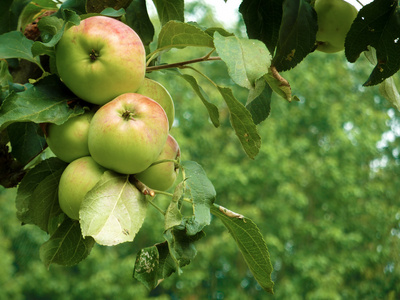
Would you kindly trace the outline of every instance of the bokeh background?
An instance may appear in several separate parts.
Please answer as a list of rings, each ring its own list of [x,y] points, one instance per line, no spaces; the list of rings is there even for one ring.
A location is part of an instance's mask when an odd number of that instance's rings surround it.
[[[142,248],[163,241],[163,218],[159,212],[150,208],[145,222],[134,242],[111,247],[95,246],[88,258],[75,267],[50,266],[47,270],[39,258],[39,246],[49,238],[35,226],[22,226],[16,217],[15,200],[16,189],[0,190],[0,299],[66,299],[188,299],[292,299],[400,299],[400,201],[399,197],[400,177],[400,114],[380,95],[377,87],[362,87],[373,67],[363,56],[354,64],[347,63],[343,53],[327,54],[314,52],[295,68],[282,74],[291,84],[293,92],[301,101],[291,103],[274,96],[272,100],[270,117],[258,126],[263,143],[259,154],[253,161],[246,156],[230,125],[228,111],[216,88],[190,70],[185,71],[197,78],[210,99],[220,109],[221,127],[214,128],[202,103],[184,80],[166,73],[155,72],[148,75],[167,87],[175,101],[176,117],[171,133],[179,142],[184,160],[194,160],[201,164],[217,190],[217,203],[252,219],[258,226],[268,245],[274,270],[272,276],[275,286],[273,296],[264,292],[253,278],[232,238],[219,220],[213,219],[211,225],[205,228],[206,237],[196,243],[198,254],[191,264],[185,267],[181,275],[174,274],[151,292],[131,277],[136,254]],[[246,91],[234,85],[228,77],[223,62],[209,62],[193,66],[221,85],[232,87],[237,98],[245,104],[247,96]],[[209,27],[221,25],[212,8],[200,1],[193,1],[186,6],[187,18]],[[164,61],[177,62],[205,55],[205,49],[171,50],[162,57]],[[246,36],[243,24],[239,16],[229,29],[239,36]],[[168,199],[158,196],[160,206],[168,205]],[[394,76],[399,87],[399,75]]]

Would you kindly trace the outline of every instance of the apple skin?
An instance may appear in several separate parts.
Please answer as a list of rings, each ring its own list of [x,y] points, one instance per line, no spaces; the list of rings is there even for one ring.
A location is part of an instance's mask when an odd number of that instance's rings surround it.
[[[174,183],[177,177],[179,170],[174,162],[164,162],[151,166],[142,172],[135,175],[137,179],[143,183],[148,187],[152,189],[157,190],[165,191],[169,189]],[[163,150],[160,155],[156,160],[157,161],[167,159],[171,159],[175,160],[179,158],[181,154],[179,146],[176,140],[169,134]]]
[[[103,105],[119,95],[128,92],[135,92],[143,82],[146,66],[145,50],[142,41],[135,31],[125,24],[110,17],[94,16],[83,20],[79,25],[70,27],[63,35],[56,47],[56,63],[57,71],[61,79],[68,88],[81,99],[94,104]]]
[[[159,103],[165,111],[167,115],[169,123],[170,130],[174,121],[175,115],[175,111],[173,99],[168,91],[163,85],[156,81],[148,78],[145,78],[141,86],[136,92],[152,99]]]
[[[168,118],[163,108],[155,101],[145,96],[135,93],[125,93],[99,108],[93,117],[89,127],[88,140],[89,151],[94,160],[101,165],[106,168],[122,174],[135,174],[143,171],[151,165],[157,158],[161,152],[167,140],[169,129]]]
[[[59,204],[63,212],[72,219],[79,220],[79,212],[80,206],[87,192],[89,192],[96,184],[100,179],[106,169],[99,165],[89,156],[85,156],[75,160],[69,164],[63,172],[60,179],[58,194]]]
[[[344,45],[346,36],[353,22],[357,15],[358,11],[353,5],[343,0],[316,0],[314,6],[318,19],[318,31],[316,37],[317,45],[317,50],[328,53],[335,53],[344,50]]]
[[[88,131],[90,122],[94,114],[94,110],[90,110],[81,115],[74,117],[59,125],[52,123],[48,124],[46,139],[48,146],[57,157],[62,160],[69,163],[81,157],[89,155],[88,142]]]

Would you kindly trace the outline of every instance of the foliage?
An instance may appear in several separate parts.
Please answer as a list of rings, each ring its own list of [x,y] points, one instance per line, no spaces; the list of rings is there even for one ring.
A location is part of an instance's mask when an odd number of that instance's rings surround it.
[[[394,78],[390,78],[400,68],[397,38],[389,28],[398,28],[398,2],[377,0],[361,9],[346,39],[346,59],[363,63],[362,69],[335,67],[346,63],[336,58],[326,58],[314,53],[317,15],[308,1],[272,1],[244,0],[240,7],[248,38],[202,23],[185,23],[184,1],[154,1],[161,27],[148,17],[145,1],[108,1],[106,6],[96,6],[94,1],[65,1],[60,7],[51,1],[32,1],[7,1],[1,4],[10,13],[0,26],[1,90],[0,124],[3,161],[8,167],[1,173],[2,185],[8,188],[17,187],[17,216],[21,222],[36,225],[51,236],[39,232],[33,244],[46,266],[54,263],[69,265],[84,261],[68,270],[53,266],[54,274],[75,271],[90,276],[85,284],[75,280],[78,295],[92,283],[88,296],[133,295],[144,298],[148,292],[130,283],[125,276],[136,278],[157,295],[165,292],[190,294],[193,286],[216,285],[213,290],[233,298],[248,295],[259,299],[261,288],[272,293],[273,279],[280,288],[275,291],[278,297],[319,299],[393,297],[399,293],[394,283],[399,277],[394,256],[398,245],[395,195],[397,179],[389,172],[398,172],[398,151],[395,145],[376,149],[386,129],[387,112],[393,115],[389,121],[395,122],[397,115],[378,95],[375,101],[354,102],[359,89],[368,94],[356,81],[352,82],[353,89],[341,91],[340,84],[352,70],[358,80],[366,73],[366,60],[357,57],[369,46],[369,60],[376,65],[364,86],[380,84],[382,92],[395,107],[399,102]],[[54,49],[68,23],[77,24],[87,13],[103,14],[121,19],[134,28],[144,40],[148,56],[148,76],[166,83],[177,104],[176,133],[186,156],[181,165],[181,180],[170,193],[162,193],[148,203],[165,216],[163,222],[149,214],[132,244],[121,245],[116,250],[95,246],[92,239],[81,235],[80,226],[63,215],[57,204],[57,181],[64,166],[45,148],[41,123],[60,124],[84,111],[85,104],[68,91],[59,79],[54,66]],[[31,290],[37,293],[34,283],[21,276],[26,286],[12,285],[4,294],[21,298]],[[71,287],[65,282],[58,290],[49,287],[41,293],[67,299],[75,294],[61,296]],[[217,283],[227,275],[240,288],[237,295]],[[373,22],[375,35],[362,31],[362,24],[383,13],[386,17]],[[249,268],[237,261],[234,272],[230,265],[236,261],[233,240],[237,243]],[[28,38],[29,25],[39,17],[39,33],[33,40]],[[11,266],[13,258],[4,246],[8,274],[23,274]],[[158,283],[175,272],[181,275],[184,265],[192,275]],[[240,214],[225,209],[217,210],[213,204],[216,199]],[[326,76],[312,74],[312,68],[319,64]],[[44,274],[37,266],[25,264],[37,272],[36,281]],[[196,264],[195,255],[203,262],[217,261],[216,265]],[[102,261],[100,253],[109,253],[112,259]],[[117,271],[112,266],[117,259],[123,263]],[[197,105],[188,100],[197,95],[201,101]],[[234,239],[226,239],[226,227]],[[111,282],[107,288],[100,288],[102,282]],[[200,55],[185,59],[185,53]],[[217,255],[220,248],[226,248],[222,256]],[[374,278],[375,286],[364,283]],[[279,102],[279,98],[297,102]],[[137,252],[136,263],[130,257]],[[223,223],[212,222],[217,216]],[[352,289],[358,282],[362,283],[356,290]],[[331,247],[320,253],[329,242]],[[358,258],[357,249],[365,254]],[[207,280],[206,272],[214,276]],[[129,286],[125,292],[119,286]],[[264,237],[271,251],[270,257]]]

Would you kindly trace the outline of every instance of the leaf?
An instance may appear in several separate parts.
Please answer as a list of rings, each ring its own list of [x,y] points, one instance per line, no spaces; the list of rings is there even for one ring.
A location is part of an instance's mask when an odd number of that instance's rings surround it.
[[[51,184],[57,180],[57,176],[66,168],[67,164],[59,159],[54,157],[43,161],[27,172],[20,184],[17,191],[16,201],[17,215],[18,219],[23,223],[28,224],[36,224],[38,219],[42,218],[35,215],[35,211],[31,211],[36,201],[43,201],[36,198],[40,192],[46,188],[45,184],[40,185],[43,181],[47,180],[50,188],[58,188]],[[47,206],[51,206],[51,199],[47,198],[50,202]],[[56,177],[52,179],[55,175]]]
[[[40,125],[30,122],[22,122],[20,123],[14,123],[7,127],[8,136],[9,136],[11,145],[12,153],[15,158],[24,165],[25,165],[36,156],[44,149],[46,142],[44,137],[41,133]]]
[[[13,78],[9,71],[7,62],[4,60],[0,60],[0,105],[1,107],[2,100],[6,98],[8,96],[10,88],[10,83],[12,83],[13,79]]]
[[[213,214],[220,219],[229,231],[239,248],[248,266],[254,277],[263,289],[273,295],[273,286],[274,284],[271,279],[272,267],[267,246],[259,230],[259,229],[253,221],[241,215],[228,210],[218,205],[215,204],[211,209],[212,214]]]
[[[139,35],[144,45],[147,46],[153,41],[155,31],[152,23],[148,14],[145,0],[133,0],[126,10],[126,21],[129,26]]]
[[[269,85],[267,85],[264,79],[261,79],[256,82],[256,87],[254,90],[250,90],[248,100],[246,106],[247,110],[251,113],[253,121],[256,125],[260,123],[266,119],[270,114],[271,108],[271,104],[272,90]]]
[[[164,223],[164,229],[167,230],[171,228],[179,225],[182,223],[182,219],[183,217],[181,213],[179,208],[184,191],[184,182],[180,182],[175,188],[173,196],[171,201],[166,211]]]
[[[121,175],[107,171],[93,189],[87,193],[81,205],[79,214],[83,236],[92,236],[98,244],[110,246],[125,242],[132,241],[141,227],[145,217],[147,209],[147,201],[144,196],[134,185],[129,182],[129,176]]]
[[[183,161],[181,164],[185,174],[186,192],[187,196],[192,200],[193,216],[186,220],[186,231],[189,236],[194,235],[201,231],[205,226],[209,225],[211,221],[210,208],[214,202],[216,197],[216,192],[214,187],[208,178],[203,168],[197,163],[193,161]]]
[[[153,0],[153,2],[156,8],[158,15],[160,21],[162,26],[169,22],[169,21],[174,20],[182,22],[184,22],[184,0]]]
[[[261,146],[261,138],[258,133],[257,128],[254,122],[250,113],[243,104],[238,101],[233,95],[231,89],[224,87],[219,86],[218,89],[225,101],[229,109],[230,113],[230,120],[236,134],[237,135],[242,146],[249,158],[254,159],[257,155]]]
[[[40,17],[45,13],[48,11],[55,11],[58,9],[56,4],[55,1],[49,0],[34,0],[36,1],[32,1],[25,6],[19,17],[18,28],[19,29],[23,31],[25,30],[25,27],[29,24],[33,22]]]
[[[297,100],[297,97],[293,97],[292,94],[291,87],[289,83],[285,78],[281,76],[274,66],[272,66],[269,73],[264,76],[264,78],[268,84],[272,89],[277,94],[284,99],[290,102],[294,99],[295,100]]]
[[[174,21],[170,21],[164,25],[161,30],[158,37],[158,41],[157,50],[159,51],[168,49],[173,48],[183,48],[189,46],[202,47],[206,47],[213,48],[213,38],[206,33],[198,27],[190,24]]]
[[[87,257],[90,253],[95,242],[91,237],[83,238],[81,232],[79,222],[66,218],[50,238],[50,239],[40,246],[40,258],[48,269],[51,264],[57,264],[65,266],[72,266],[77,264]]]
[[[128,7],[132,0],[87,0],[86,3],[86,9],[87,13],[99,13],[104,11],[105,9],[110,8],[115,9],[113,10],[118,10],[122,8],[124,9]]]
[[[60,7],[59,11],[57,12],[57,16],[60,17],[65,10],[71,10],[75,12],[79,15],[86,14],[86,0],[65,0],[67,1],[63,1],[62,5]]]
[[[282,0],[243,0],[239,8],[239,10],[243,17],[246,26],[247,34],[250,39],[258,39],[264,43],[272,54],[274,53],[278,40],[280,27],[282,16]]]
[[[16,28],[12,28],[11,22],[12,24],[11,17],[10,8],[11,8],[13,1],[14,0],[2,0],[0,3],[0,21],[1,19],[0,26],[0,34],[13,30],[17,29]]]
[[[232,36],[225,37],[216,32],[214,36],[214,43],[217,51],[222,60],[225,62],[228,68],[228,73],[234,82],[243,87],[250,89],[254,88],[256,80],[260,78],[267,73],[271,63],[271,56],[268,50],[263,43],[257,40],[242,39]]]
[[[68,104],[69,100],[76,98],[54,74],[41,80],[35,85],[23,92],[10,94],[3,102],[0,108],[0,130],[15,122],[25,122],[44,123],[49,122],[58,124],[62,124],[71,117],[84,113],[84,109],[77,104],[72,110]]]
[[[205,106],[209,114],[211,120],[213,124],[216,128],[220,125],[218,108],[208,100],[208,96],[207,95],[198,83],[196,79],[193,76],[186,74],[179,73],[179,75],[189,83],[195,92],[201,100]]]
[[[19,31],[11,31],[0,35],[0,59],[8,59],[13,58],[24,59],[33,63],[39,66],[43,70],[38,57],[33,57],[32,53],[31,48],[34,42],[28,39]]]
[[[363,51],[367,51],[367,46],[373,46],[376,50],[377,63],[370,76],[363,86],[372,86],[380,83],[394,74],[400,69],[400,10],[397,0],[376,0],[366,5],[360,10],[347,35],[345,41],[345,53],[346,57],[349,62],[355,62]]]
[[[117,18],[124,16],[126,13],[124,8],[121,8],[117,10],[113,9],[115,8],[107,7],[100,13],[101,15],[110,17]]]
[[[277,47],[275,55],[273,59],[272,64],[276,67],[278,71],[287,71],[294,67],[304,59],[313,49],[315,44],[316,36],[318,29],[316,12],[306,0],[283,0],[283,12]]]

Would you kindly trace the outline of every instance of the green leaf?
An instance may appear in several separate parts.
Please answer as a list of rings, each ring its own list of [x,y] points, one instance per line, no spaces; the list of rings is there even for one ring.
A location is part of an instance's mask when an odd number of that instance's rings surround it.
[[[224,87],[219,86],[218,89],[225,101],[229,109],[230,113],[230,120],[233,128],[241,143],[243,148],[250,159],[251,157],[253,160],[258,153],[261,146],[261,138],[258,133],[257,128],[253,120],[250,112],[246,109],[244,105],[237,100],[234,96],[231,89]]]
[[[10,88],[10,83],[12,83],[13,79],[13,78],[9,71],[7,62],[4,60],[0,60],[0,106],[3,100],[8,96]]]
[[[13,30],[17,29],[12,27],[12,23],[10,10],[13,3],[13,0],[2,0],[0,3],[0,21],[1,19],[0,26],[0,34]]]
[[[179,75],[189,83],[195,92],[201,100],[205,106],[209,114],[211,122],[212,122],[215,127],[219,127],[220,123],[219,118],[219,112],[217,107],[208,100],[208,96],[207,95],[198,83],[196,79],[193,76],[186,74],[179,73]]]
[[[58,181],[57,186],[51,185],[56,182],[59,174],[61,172],[66,168],[67,164],[59,159],[54,157],[43,161],[27,172],[27,173],[22,180],[18,188],[16,199],[17,217],[22,223],[29,224],[35,224],[43,215],[39,210],[39,216],[35,215],[35,211],[32,211],[32,208],[35,209],[33,203],[39,202],[43,200],[37,198],[40,193],[46,188],[46,184],[42,184],[40,183],[46,180],[49,184],[48,188],[49,188],[48,192],[52,192],[50,190],[58,187]],[[50,198],[47,198],[48,202],[44,206],[51,209],[52,204]]]
[[[8,137],[9,135],[13,155],[18,161],[25,165],[41,152],[44,148],[46,142],[39,125],[31,122],[21,122],[19,123],[14,123],[7,127]]]
[[[169,1],[161,0],[153,0],[153,2],[156,8],[161,25],[165,25],[168,22],[172,20],[181,21],[179,22],[184,22],[184,0],[167,0]]]
[[[273,67],[270,67],[270,72],[263,77],[264,79],[268,84],[274,92],[284,99],[290,102],[294,99],[295,100],[297,100],[297,97],[293,97],[292,94],[291,87],[289,83],[285,78],[281,76],[277,70]]]
[[[114,245],[125,242],[132,241],[141,227],[145,217],[147,209],[147,201],[144,196],[129,180],[129,176],[122,175],[107,171],[93,189],[87,193],[81,205],[79,214],[83,236],[92,236],[100,245]]]
[[[239,248],[246,262],[254,277],[263,289],[268,292],[273,294],[273,286],[274,284],[271,279],[272,267],[267,246],[256,224],[251,220],[239,214],[233,212],[221,206],[215,204],[211,209],[212,214],[213,214],[220,219],[229,231]]]
[[[254,90],[250,90],[249,95],[246,106],[247,110],[251,113],[254,124],[258,124],[265,120],[269,116],[271,109],[271,104],[272,90],[269,85],[267,85],[264,79],[261,79],[256,82],[256,86]]]
[[[345,55],[349,62],[355,62],[363,51],[367,50],[367,46],[373,46],[376,50],[377,63],[370,76],[363,86],[372,86],[380,83],[394,74],[400,69],[400,42],[399,38],[400,26],[400,10],[397,0],[376,0],[366,5],[360,10],[349,31],[346,37],[345,44]]]
[[[248,37],[252,39],[258,39],[264,43],[272,54],[274,53],[278,40],[280,27],[282,16],[282,0],[243,0],[239,8],[241,14],[245,23]]]
[[[85,14],[86,12],[86,0],[65,0],[60,7],[59,11],[57,12],[57,16],[60,17],[61,17],[64,10],[71,10],[75,12],[79,15]]]
[[[139,35],[143,43],[147,47],[153,40],[155,31],[152,23],[148,14],[145,0],[133,0],[129,6],[126,11],[126,21],[129,26]]]
[[[72,110],[68,104],[69,100],[76,98],[61,82],[57,76],[53,75],[40,80],[36,85],[29,88],[23,92],[10,94],[3,102],[0,108],[0,130],[15,122],[25,122],[44,123],[49,122],[58,124],[62,124],[71,117],[84,113],[84,109],[77,104]]]
[[[48,11],[54,11],[58,10],[57,5],[55,1],[49,0],[34,0],[36,1],[32,1],[25,6],[19,17],[18,28],[19,29],[23,31],[27,25],[33,22],[38,18]]]
[[[181,200],[184,194],[184,182],[180,182],[175,188],[173,196],[171,201],[166,211],[164,223],[164,229],[167,230],[171,228],[179,225],[182,223],[182,219],[183,217],[180,211],[180,206]]]
[[[198,27],[194,25],[189,24],[175,21],[170,21],[164,25],[161,30],[158,37],[158,42],[157,51],[165,50],[172,48],[183,48],[189,46],[201,47],[205,47],[214,48],[213,38],[206,33]]]
[[[63,222],[52,235],[49,240],[44,243],[40,248],[40,257],[48,269],[48,267],[53,263],[65,266],[72,266],[77,264],[87,257],[90,253],[95,243],[95,242],[91,237],[83,238],[81,232],[79,222],[66,218]]]
[[[35,58],[32,54],[31,48],[34,42],[28,39],[19,31],[11,31],[0,35],[0,59],[8,59],[13,58],[24,59],[31,62],[36,64],[43,70],[38,57]]]
[[[271,56],[268,50],[264,44],[257,40],[243,39],[232,36],[225,37],[216,32],[214,36],[214,43],[217,51],[222,60],[225,62],[228,68],[228,73],[234,82],[243,87],[250,89],[254,88],[256,80],[260,78],[265,74],[268,73],[268,69],[271,64]]]
[[[211,221],[210,208],[214,202],[216,197],[216,192],[214,186],[208,178],[204,170],[197,162],[191,161],[183,161],[181,164],[184,172],[186,188],[186,195],[192,200],[193,216],[186,220],[186,231],[189,236],[194,235],[201,231],[205,226],[209,225]]]
[[[272,64],[276,67],[278,71],[284,71],[289,70],[294,67],[304,59],[314,48],[316,38],[316,34],[318,29],[316,12],[306,0],[283,0],[283,12],[277,47],[275,55],[273,59]]]
[[[104,11],[105,9],[110,8],[116,10],[124,9],[128,7],[132,0],[86,0],[86,9],[87,13],[100,13]]]
[[[101,13],[99,14],[110,17],[118,18],[126,14],[124,7],[117,10],[113,9],[115,8],[108,7],[101,11]]]

